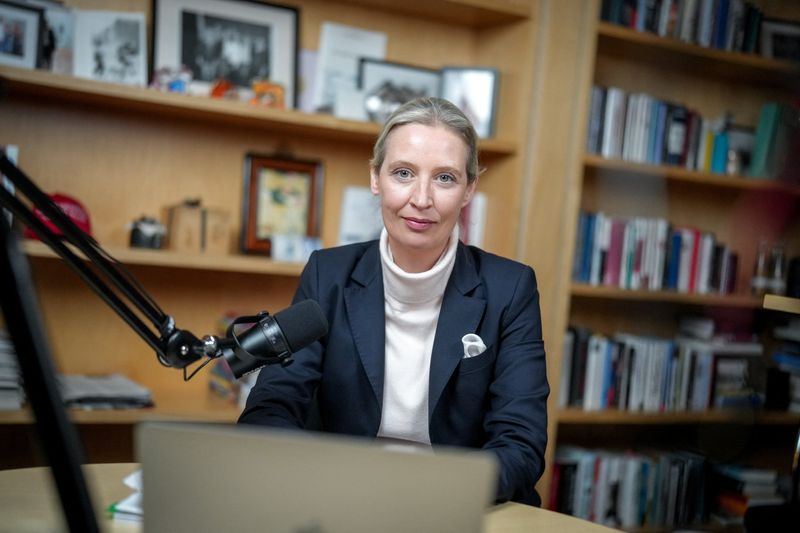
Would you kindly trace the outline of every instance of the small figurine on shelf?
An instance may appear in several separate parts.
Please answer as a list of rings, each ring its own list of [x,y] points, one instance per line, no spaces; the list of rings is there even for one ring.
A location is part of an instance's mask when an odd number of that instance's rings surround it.
[[[142,216],[128,225],[130,232],[130,247],[137,248],[141,248],[160,249],[166,232],[166,228],[154,218]]]
[[[175,69],[164,67],[159,69],[154,72],[153,80],[150,87],[157,90],[171,92],[182,93],[186,93],[193,78],[191,70],[182,65],[179,69]]]
[[[238,93],[236,88],[229,80],[221,79],[216,81],[213,85],[209,96],[213,98],[230,99],[234,100],[238,99]]]
[[[256,80],[252,82],[253,97],[250,99],[249,103],[269,108],[278,109],[285,109],[285,92],[284,88],[281,84],[273,83],[267,80]]]

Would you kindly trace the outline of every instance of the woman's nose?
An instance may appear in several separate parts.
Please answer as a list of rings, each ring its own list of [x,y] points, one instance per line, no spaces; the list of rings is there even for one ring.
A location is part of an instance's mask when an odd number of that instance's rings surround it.
[[[430,180],[422,179],[417,181],[415,188],[412,195],[411,201],[414,206],[420,209],[424,209],[430,207],[432,198],[430,189],[431,185]]]

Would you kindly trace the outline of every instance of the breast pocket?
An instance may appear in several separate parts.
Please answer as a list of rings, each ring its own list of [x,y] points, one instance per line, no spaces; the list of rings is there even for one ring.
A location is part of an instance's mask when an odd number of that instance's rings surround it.
[[[493,363],[496,357],[496,352],[494,346],[492,345],[479,355],[467,358],[462,358],[459,367],[459,372],[461,375],[479,371],[488,367]]]

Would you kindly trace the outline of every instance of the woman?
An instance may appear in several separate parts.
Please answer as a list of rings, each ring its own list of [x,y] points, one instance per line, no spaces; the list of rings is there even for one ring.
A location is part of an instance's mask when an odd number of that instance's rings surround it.
[[[548,394],[536,281],[531,268],[459,243],[457,223],[461,209],[468,204],[475,190],[479,174],[476,133],[465,115],[445,99],[421,98],[401,106],[388,119],[374,147],[370,182],[372,192],[380,197],[384,228],[379,240],[319,251],[312,255],[302,275],[295,301],[311,298],[319,302],[329,321],[329,335],[294,355],[295,362],[288,367],[263,367],[239,422],[284,427],[306,427],[310,412],[317,408],[322,431],[421,443],[479,448],[496,453],[500,468],[496,499],[540,504],[533,487],[543,471],[546,440],[546,402]],[[464,337],[470,333],[479,347],[469,349]]]

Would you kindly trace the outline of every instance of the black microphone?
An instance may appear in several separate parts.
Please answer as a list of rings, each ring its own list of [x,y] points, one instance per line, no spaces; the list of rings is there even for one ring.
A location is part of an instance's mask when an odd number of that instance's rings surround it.
[[[303,300],[273,315],[262,313],[254,317],[243,317],[235,320],[228,329],[227,335],[228,339],[222,340],[223,356],[237,379],[266,365],[279,363],[285,367],[292,362],[292,354],[316,341],[328,333],[328,322],[318,303],[313,300]],[[241,335],[236,335],[233,328],[238,324],[255,321],[255,324]]]

